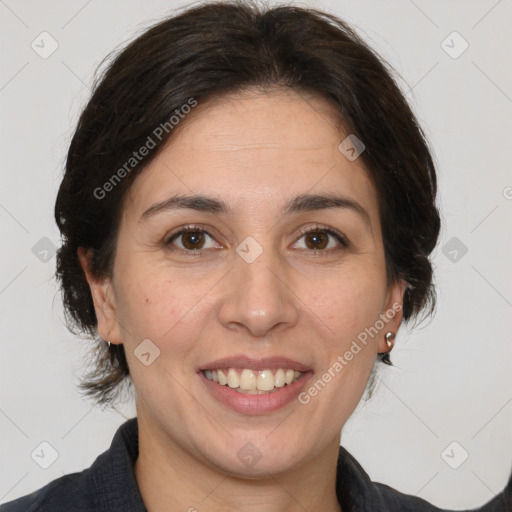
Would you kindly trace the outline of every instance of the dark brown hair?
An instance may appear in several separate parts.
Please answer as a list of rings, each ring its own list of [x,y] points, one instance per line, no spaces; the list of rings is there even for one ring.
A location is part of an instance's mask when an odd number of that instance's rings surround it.
[[[123,198],[134,179],[147,166],[173,134],[168,120],[193,99],[199,103],[251,87],[266,89],[280,87],[315,95],[329,101],[348,133],[355,134],[366,146],[361,156],[378,194],[388,281],[404,280],[409,284],[404,295],[403,318],[408,321],[423,311],[430,315],[434,310],[435,296],[429,255],[437,243],[441,219],[435,203],[437,184],[434,164],[423,132],[394,79],[392,70],[345,22],[332,15],[315,9],[281,5],[272,8],[247,1],[226,1],[195,5],[156,24],[110,58],[106,71],[95,82],[92,96],[81,115],[68,152],[64,177],[56,199],[55,218],[62,235],[62,244],[58,251],[56,275],[60,282],[68,325],[72,332],[87,334],[93,339],[94,370],[81,383],[81,389],[105,406],[119,397],[121,384],[131,381],[123,346],[113,344],[109,347],[98,337],[96,316],[89,287],[77,256],[77,248],[84,247],[93,249],[91,269],[96,276],[110,276],[115,255],[116,238]],[[150,136],[156,144],[142,160],[132,160],[134,152],[146,144]],[[160,138],[154,136],[155,128],[167,125]]]

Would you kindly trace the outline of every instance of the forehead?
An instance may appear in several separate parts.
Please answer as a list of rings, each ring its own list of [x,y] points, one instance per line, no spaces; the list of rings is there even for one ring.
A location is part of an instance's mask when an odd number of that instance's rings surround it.
[[[348,135],[331,105],[320,98],[292,91],[279,90],[268,93],[261,93],[250,90],[201,103],[182,121],[172,138],[157,156],[135,180],[128,195],[127,207],[136,214],[141,214],[151,203],[162,201],[173,193],[198,194],[223,197],[237,210],[279,208],[288,197],[306,193],[339,193],[354,198],[375,215],[377,210],[376,193],[361,158],[351,161],[339,150],[339,145]]]

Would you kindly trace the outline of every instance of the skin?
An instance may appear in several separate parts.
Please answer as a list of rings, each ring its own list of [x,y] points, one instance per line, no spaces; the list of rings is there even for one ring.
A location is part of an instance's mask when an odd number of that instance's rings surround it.
[[[335,495],[336,467],[341,429],[359,402],[369,378],[377,352],[389,351],[383,336],[388,331],[397,332],[402,318],[400,311],[306,406],[295,400],[283,408],[264,415],[241,415],[214,399],[196,373],[198,368],[218,358],[244,354],[257,358],[283,355],[311,367],[316,381],[368,326],[373,326],[380,315],[402,303],[405,284],[386,282],[384,253],[376,192],[360,158],[350,162],[337,148],[347,134],[341,133],[331,106],[321,99],[283,90],[260,93],[249,90],[198,105],[179,127],[172,140],[135,180],[124,202],[112,278],[97,279],[88,271],[89,252],[82,248],[78,252],[95,301],[99,335],[112,343],[123,343],[136,393],[140,451],[134,471],[148,511],[191,510],[271,512],[316,510],[341,511]],[[217,214],[184,209],[162,212],[140,222],[143,211],[177,193],[207,195],[228,202],[236,214]],[[294,195],[335,193],[349,197],[367,210],[371,225],[351,209],[335,208],[281,215],[282,208]],[[207,230],[201,255],[184,255],[191,242],[183,236],[166,245],[169,236],[190,223]],[[249,235],[264,249],[261,255],[250,265],[235,252],[236,247]],[[318,226],[339,231],[351,242],[346,248],[330,235],[316,243],[300,229]],[[137,346],[148,337],[160,350],[160,356],[147,367],[133,355]],[[242,464],[236,453],[250,441],[259,449],[262,458],[250,468]]]

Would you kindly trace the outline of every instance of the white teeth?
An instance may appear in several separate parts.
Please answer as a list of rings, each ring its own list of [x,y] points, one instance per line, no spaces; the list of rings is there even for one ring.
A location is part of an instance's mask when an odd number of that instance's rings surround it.
[[[239,387],[239,377],[235,369],[231,368],[228,371],[227,383],[230,388],[235,388]]]
[[[269,391],[273,389],[275,380],[271,370],[264,370],[260,371],[257,379],[257,389],[264,391]]]
[[[291,384],[297,380],[302,376],[302,372],[290,369],[277,369],[274,375],[270,369],[265,369],[258,372],[250,369],[243,369],[240,373],[234,367],[227,370],[206,370],[203,372],[206,378],[221,385],[226,385],[242,393],[251,394],[263,394],[274,391],[278,388]]]
[[[240,388],[236,388],[235,391],[242,394],[248,394],[255,395],[268,394],[273,392],[276,391],[276,388],[271,391],[251,390],[243,390]]]
[[[274,384],[277,388],[281,387],[285,385],[285,373],[283,369],[279,369],[276,371],[275,378],[274,376],[275,382]]]
[[[217,370],[218,382],[218,383],[222,385],[226,385],[227,383],[227,378],[223,371],[221,370]]]
[[[239,386],[241,390],[256,391],[257,387],[257,380],[252,370],[248,369],[244,369],[240,376],[240,384]]]

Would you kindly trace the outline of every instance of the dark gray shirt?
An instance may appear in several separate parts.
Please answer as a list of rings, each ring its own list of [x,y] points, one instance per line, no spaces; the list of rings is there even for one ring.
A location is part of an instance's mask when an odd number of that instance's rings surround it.
[[[110,448],[99,456],[90,467],[82,471],[58,478],[32,493],[0,506],[0,512],[136,512],[147,512],[139,491],[134,472],[134,465],[138,455],[138,429],[137,418],[132,418],[121,425],[115,434]],[[337,469],[337,497],[344,512],[442,512],[442,510],[419,498],[401,493],[384,484],[372,482],[368,475],[347,450],[340,446]],[[512,512],[512,474],[506,489],[483,507],[475,510],[489,512],[508,511]]]

